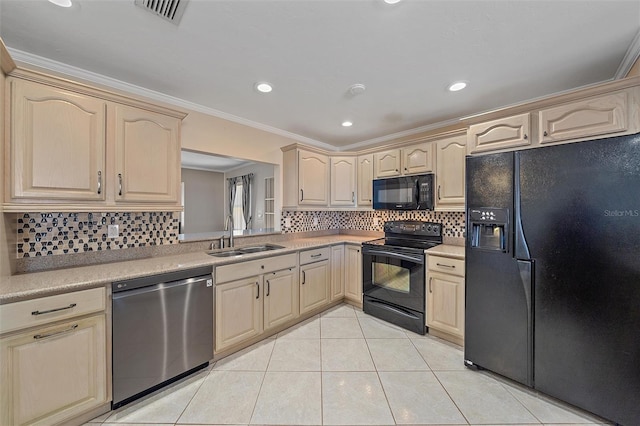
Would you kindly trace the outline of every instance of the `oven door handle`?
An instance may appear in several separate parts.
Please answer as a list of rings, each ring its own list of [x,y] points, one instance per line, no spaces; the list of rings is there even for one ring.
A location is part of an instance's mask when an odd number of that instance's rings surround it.
[[[362,250],[364,255],[373,255],[386,256],[392,258],[396,258],[405,260],[420,264],[424,264],[424,256],[413,256],[401,253],[390,251],[366,248]]]

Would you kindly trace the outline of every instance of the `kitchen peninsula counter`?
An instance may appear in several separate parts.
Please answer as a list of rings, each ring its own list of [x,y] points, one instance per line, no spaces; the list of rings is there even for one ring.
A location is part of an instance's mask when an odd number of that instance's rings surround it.
[[[174,271],[190,269],[205,266],[216,266],[290,253],[311,248],[318,248],[343,243],[352,243],[359,244],[373,237],[344,234],[276,241],[272,242],[285,248],[280,249],[232,257],[213,257],[202,251],[176,255],[160,256],[142,259],[45,271],[14,275],[0,278],[0,304],[5,304],[35,298],[108,285],[113,282]]]

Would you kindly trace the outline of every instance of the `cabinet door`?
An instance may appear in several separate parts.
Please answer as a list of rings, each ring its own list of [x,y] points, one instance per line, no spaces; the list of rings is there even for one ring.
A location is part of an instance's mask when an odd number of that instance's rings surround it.
[[[543,110],[539,112],[539,125],[540,143],[545,144],[572,139],[577,139],[592,136],[621,132],[627,130],[627,109],[628,93],[623,91],[607,95],[595,97]]]
[[[105,199],[104,182],[105,177],[106,105],[104,101],[65,90],[18,80],[11,80],[10,144],[11,148],[11,198],[28,198],[78,200],[96,201]]]
[[[460,338],[464,337],[464,277],[456,276],[429,271],[427,302],[427,326],[434,329],[447,333]]]
[[[350,300],[360,303],[362,303],[362,295],[363,291],[362,286],[362,261],[361,248],[358,246],[350,245],[346,245],[345,260],[346,258],[345,289],[345,297]]]
[[[114,184],[116,195],[116,201],[125,202],[143,202],[178,203],[178,198],[180,182],[180,142],[179,138],[180,120],[175,118],[127,106],[117,105],[115,109],[116,128],[115,139],[116,170]]]
[[[264,275],[264,329],[266,330],[294,319],[299,316],[299,302],[298,271],[297,267]]]
[[[343,298],[345,289],[344,286],[344,245],[332,246],[331,249],[331,301],[337,300]]]
[[[531,145],[530,128],[530,113],[523,114],[469,126],[468,139],[469,152],[474,153],[518,147]]]
[[[300,150],[298,153],[298,169],[299,205],[328,205],[329,158],[324,155]]]
[[[398,176],[401,174],[400,167],[401,169],[401,154],[399,149],[395,149],[374,154],[374,171],[376,178],[380,178]]]
[[[372,202],[373,188],[372,183],[374,178],[373,171],[374,168],[373,163],[373,154],[358,156],[357,161],[358,161],[357,192],[357,204],[360,206],[371,206]]]
[[[436,143],[436,160],[437,164],[435,177],[436,179],[436,195],[435,210],[450,210],[464,211],[465,205],[465,168],[466,140],[465,136],[459,136],[441,140]]]
[[[330,281],[329,260],[322,261],[306,265],[300,267],[300,313],[303,314],[329,303],[330,299]]]
[[[430,143],[422,143],[407,147],[402,149],[402,166],[403,174],[407,175],[414,174],[431,172],[433,169],[433,145]]]
[[[330,161],[331,167],[331,205],[342,206],[355,206],[356,200],[356,157],[331,157]]]
[[[107,402],[106,349],[105,318],[103,313],[83,319],[46,327],[0,339],[0,360],[1,370],[0,401],[0,425],[20,425],[35,422],[39,424],[57,424],[97,407]]]
[[[256,276],[216,286],[215,291],[215,332],[216,352],[260,334],[263,328],[262,289],[262,277]]]

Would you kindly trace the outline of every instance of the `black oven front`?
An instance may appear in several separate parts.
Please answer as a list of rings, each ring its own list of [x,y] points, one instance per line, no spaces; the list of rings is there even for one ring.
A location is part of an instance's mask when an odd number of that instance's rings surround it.
[[[364,243],[363,248],[363,308],[365,312],[420,334],[425,334],[425,255],[423,250],[385,245],[371,245]]]

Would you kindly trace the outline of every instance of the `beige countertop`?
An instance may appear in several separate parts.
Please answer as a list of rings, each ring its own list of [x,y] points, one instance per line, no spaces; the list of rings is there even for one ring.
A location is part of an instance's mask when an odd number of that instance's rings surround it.
[[[444,256],[452,258],[461,259],[465,259],[465,246],[442,244],[427,250],[426,251],[427,254]]]
[[[359,244],[373,238],[351,235],[340,234],[328,236],[296,239],[276,242],[286,248],[277,250],[224,258],[211,256],[204,252],[198,252],[103,264],[70,268],[16,275],[0,278],[0,304],[4,304],[29,299],[95,287],[104,286],[112,282],[130,279],[148,275],[160,274],[172,271],[188,269],[204,266],[215,266],[253,259],[289,253],[303,249],[316,248],[342,243],[352,243]]]

